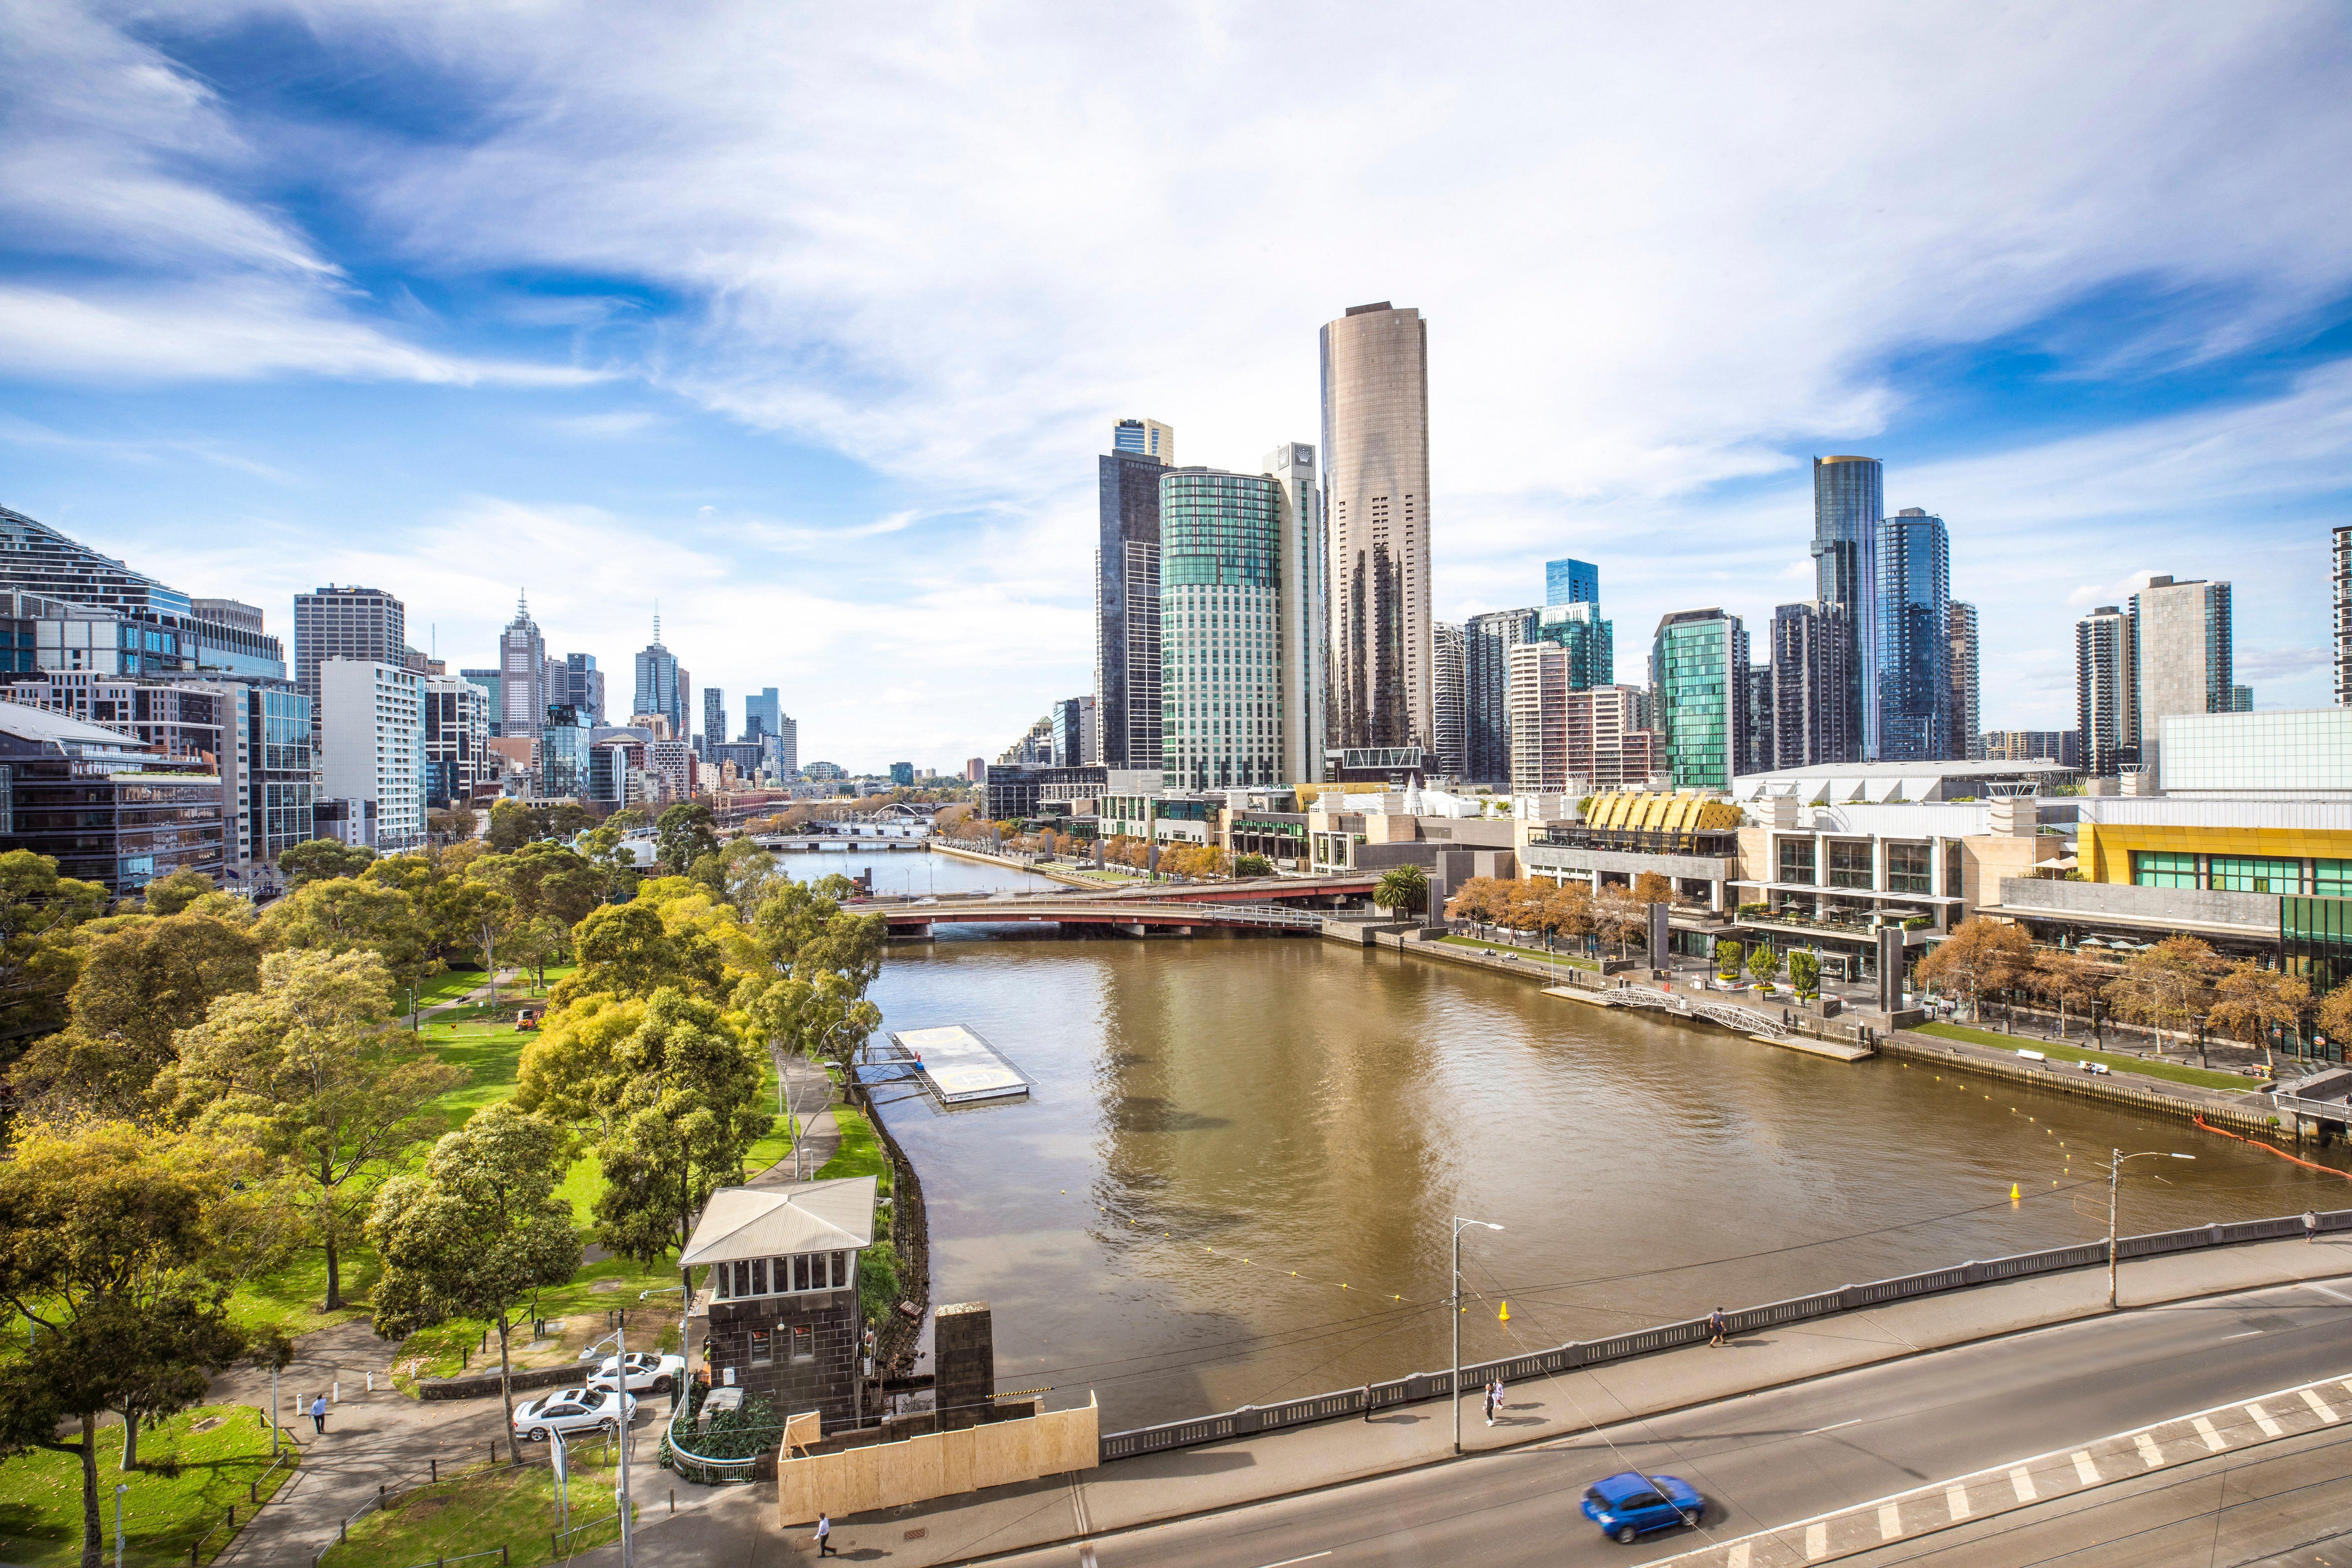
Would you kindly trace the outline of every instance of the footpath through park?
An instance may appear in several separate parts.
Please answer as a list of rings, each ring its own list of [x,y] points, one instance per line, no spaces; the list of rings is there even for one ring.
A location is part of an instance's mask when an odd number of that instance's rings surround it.
[[[1387,1410],[1370,1420],[1341,1419],[1108,1464],[1095,1470],[834,1521],[835,1549],[855,1558],[910,1568],[977,1560],[1391,1473],[1452,1461],[1453,1415],[1444,1399]],[[1503,1417],[1487,1428],[1475,1393],[1464,1400],[1464,1447],[1470,1454],[1548,1440],[1892,1360],[2105,1314],[2106,1273],[2088,1268],[1978,1287],[1756,1331],[1738,1338],[1730,1353],[1701,1345],[1532,1380],[1508,1387]],[[2352,1271],[2352,1234],[2308,1244],[2299,1240],[2252,1244],[2127,1262],[2120,1269],[2120,1300],[2126,1310]],[[769,1563],[780,1559],[754,1543],[758,1532],[778,1536],[772,1508],[741,1510],[747,1532],[729,1548],[715,1513],[679,1535],[679,1554],[664,1543],[659,1521],[640,1534],[637,1557],[645,1564],[709,1561],[707,1553],[734,1552],[719,1561]],[[805,1527],[782,1536],[782,1562],[815,1561]],[[772,1500],[772,1487],[743,1488]]]

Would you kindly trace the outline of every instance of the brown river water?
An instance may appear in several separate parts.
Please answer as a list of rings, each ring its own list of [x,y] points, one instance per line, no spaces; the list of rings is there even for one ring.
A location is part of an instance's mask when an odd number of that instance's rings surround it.
[[[1106,1431],[1343,1387],[1446,1364],[1449,1217],[1460,1215],[1506,1226],[1464,1233],[1465,1360],[1494,1357],[1873,1279],[2103,1237],[2107,1150],[2180,1150],[2198,1158],[2126,1166],[2122,1227],[2128,1232],[2352,1205],[2347,1184],[2168,1119],[1885,1059],[1839,1065],[1717,1030],[1582,1005],[1469,968],[1309,939],[1028,940],[945,929],[939,943],[894,947],[875,992],[888,1030],[958,1022],[976,1027],[1035,1083],[1027,1101],[946,1112],[905,1089],[881,1089],[884,1116],[917,1166],[930,1215],[934,1303],[982,1300],[992,1305],[1000,1390],[1050,1387],[1053,1406],[1101,1399]]]

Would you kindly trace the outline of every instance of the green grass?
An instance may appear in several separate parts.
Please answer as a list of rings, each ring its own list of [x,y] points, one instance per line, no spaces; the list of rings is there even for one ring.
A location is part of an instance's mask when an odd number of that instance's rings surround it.
[[[459,1479],[406,1492],[350,1527],[347,1540],[328,1548],[321,1568],[402,1568],[507,1547],[509,1568],[524,1568],[561,1561],[554,1550],[555,1484],[551,1468],[543,1462],[482,1468]],[[597,1447],[584,1445],[572,1450],[569,1517],[575,1529],[566,1539],[564,1558],[609,1545],[618,1538],[618,1515],[613,1500],[613,1465],[602,1459]],[[642,1484],[651,1469],[642,1458],[635,1472]]]
[[[880,1194],[887,1196],[891,1190],[889,1163],[884,1149],[866,1116],[844,1103],[832,1107],[841,1139],[835,1153],[816,1174],[821,1179],[872,1175],[878,1178]]]
[[[2036,1050],[2054,1060],[2102,1063],[2116,1072],[2135,1074],[2212,1089],[2243,1092],[2251,1081],[2242,1075],[2223,1073],[2168,1063],[2146,1060],[2129,1055],[2087,1050],[1950,1024],[1932,1023],[1919,1026],[1914,1032],[1987,1046],[2012,1053],[2021,1048]]]
[[[418,989],[417,1000],[420,1006],[429,1006],[454,999],[488,980],[488,973],[478,970],[449,970],[428,978]]]
[[[666,1262],[648,1268],[627,1259],[611,1258],[584,1265],[566,1285],[540,1293],[534,1316],[565,1320],[557,1351],[526,1358],[520,1352],[530,1341],[530,1325],[525,1323],[509,1344],[517,1370],[574,1361],[578,1349],[608,1331],[604,1314],[613,1310],[627,1310],[633,1349],[649,1348],[639,1334],[652,1336],[652,1348],[674,1352],[679,1344],[677,1270]],[[403,1343],[393,1358],[395,1385],[412,1394],[416,1379],[495,1373],[498,1364],[498,1343],[484,1321],[455,1320],[420,1331]]]
[[[1496,941],[1485,941],[1461,936],[1450,935],[1439,940],[1441,944],[1479,952],[1510,952],[1559,965],[1588,970],[1598,970],[1599,964],[1597,961],[1559,952],[1546,952],[1543,949],[1524,947]]]
[[[113,1487],[127,1479],[123,1520],[127,1546],[125,1562],[159,1567],[188,1562],[190,1547],[225,1520],[233,1504],[241,1529],[253,1507],[247,1487],[270,1470],[269,1435],[251,1405],[209,1405],[182,1415],[140,1436],[141,1468],[124,1477],[119,1468],[121,1428],[100,1428],[98,1480],[108,1560],[112,1561]],[[36,1568],[79,1563],[83,1532],[81,1474],[78,1457],[37,1449],[0,1464],[0,1562]],[[211,1562],[232,1538],[222,1529],[204,1542],[201,1560]],[[290,1464],[272,1474],[261,1495],[267,1499],[291,1473]]]

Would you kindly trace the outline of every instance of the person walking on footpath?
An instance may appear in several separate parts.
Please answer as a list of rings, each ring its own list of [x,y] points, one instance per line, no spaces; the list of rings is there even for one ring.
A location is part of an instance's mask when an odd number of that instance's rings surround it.
[[[2319,1222],[2315,1211],[2307,1210],[2302,1217],[2306,1244],[2315,1242]]]
[[[819,1550],[819,1556],[840,1555],[830,1544],[831,1525],[828,1514],[822,1510],[815,1528],[815,1541]]]
[[[1727,1344],[1727,1321],[1721,1307],[1717,1306],[1709,1315],[1708,1323],[1710,1332],[1709,1346],[1723,1346]]]
[[[1490,1383],[1483,1391],[1483,1398],[1485,1423],[1489,1428],[1493,1426],[1496,1409],[1494,1388]]]
[[[328,1410],[326,1395],[322,1392],[314,1397],[310,1413],[314,1424],[315,1432],[322,1436],[325,1430]]]
[[[1375,1404],[1372,1384],[1367,1384],[1364,1388],[1364,1412],[1363,1420],[1368,1424],[1371,1422],[1375,1408]]]

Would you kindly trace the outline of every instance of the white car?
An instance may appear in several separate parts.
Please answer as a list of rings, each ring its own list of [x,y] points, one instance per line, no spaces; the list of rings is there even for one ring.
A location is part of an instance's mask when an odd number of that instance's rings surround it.
[[[658,1355],[649,1352],[629,1352],[625,1358],[606,1357],[586,1382],[591,1389],[611,1389],[620,1382],[624,1359],[627,1369],[625,1386],[632,1393],[646,1391],[665,1394],[683,1380],[685,1365],[683,1358],[676,1354]]]
[[[572,1433],[613,1428],[634,1417],[635,1401],[632,1396],[617,1391],[599,1388],[573,1388],[545,1394],[516,1407],[512,1426],[517,1438],[545,1442],[551,1432]]]

